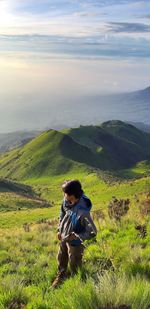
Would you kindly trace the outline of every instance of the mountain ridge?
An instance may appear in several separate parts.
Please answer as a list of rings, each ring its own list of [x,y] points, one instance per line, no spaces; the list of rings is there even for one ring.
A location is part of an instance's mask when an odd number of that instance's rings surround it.
[[[141,161],[146,160],[150,160],[150,134],[142,132],[133,126],[117,120],[115,120],[106,122],[99,126],[81,126],[78,128],[68,129],[60,131],[52,130],[48,130],[43,132],[28,143],[22,147],[11,151],[0,156],[0,176],[5,177],[19,179],[25,179],[34,177],[38,178],[43,176],[64,174],[71,170],[79,168],[80,169],[96,168],[96,169],[108,171],[119,170],[128,168]]]

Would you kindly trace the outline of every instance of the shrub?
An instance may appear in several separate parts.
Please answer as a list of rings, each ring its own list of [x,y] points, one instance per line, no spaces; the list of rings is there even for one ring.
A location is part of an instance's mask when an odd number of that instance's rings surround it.
[[[121,217],[125,215],[128,211],[129,210],[130,200],[128,199],[124,200],[126,199],[121,199],[119,200],[115,197],[113,197],[113,198],[109,205],[108,206],[108,212],[109,216],[112,220],[113,217],[114,219],[120,221]]]

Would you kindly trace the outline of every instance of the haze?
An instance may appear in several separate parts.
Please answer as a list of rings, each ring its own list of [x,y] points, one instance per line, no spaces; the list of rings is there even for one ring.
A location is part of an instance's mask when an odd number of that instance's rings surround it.
[[[81,106],[85,99],[90,102],[92,96],[112,93],[125,92],[142,89],[150,85],[150,60],[150,1],[124,1],[107,0],[103,1],[89,0],[66,1],[36,0],[19,0],[0,0],[0,80],[1,84],[0,91],[0,132],[5,132],[23,129],[39,129],[53,126],[57,121],[57,125],[66,123],[65,109],[70,109],[78,102]],[[106,110],[106,105],[101,108]]]

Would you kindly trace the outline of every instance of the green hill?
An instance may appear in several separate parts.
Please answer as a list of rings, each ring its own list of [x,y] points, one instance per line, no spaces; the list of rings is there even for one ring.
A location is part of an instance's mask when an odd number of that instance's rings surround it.
[[[19,180],[24,179],[44,177],[52,175],[58,175],[68,173],[69,171],[80,170],[88,170],[89,167],[92,167],[103,170],[120,170],[132,167],[139,162],[150,159],[150,135],[137,129],[131,125],[129,125],[119,121],[112,121],[103,124],[100,126],[81,126],[78,128],[65,130],[61,132],[50,130],[44,132],[22,147],[11,151],[0,156],[0,176]]]
[[[36,194],[31,186],[14,182],[7,179],[0,179],[0,212],[20,210],[28,209],[41,208],[45,208],[50,207],[51,204],[48,202],[39,197],[38,194]]]
[[[32,187],[30,186],[18,183],[16,183],[12,181],[4,179],[0,179],[0,192],[12,192],[20,194],[27,196],[33,197],[36,194],[33,191]]]
[[[1,155],[0,164],[0,175],[9,178],[17,179],[21,179],[46,176],[51,175],[57,175],[65,173],[71,170],[79,168],[80,169],[86,168],[89,166],[100,167],[100,162],[99,157],[95,154],[88,148],[77,143],[70,137],[60,132],[52,130],[50,130],[43,133],[30,142],[26,145],[20,149],[17,149],[5,154],[6,155]]]
[[[143,148],[144,152],[148,154],[150,154],[150,134],[143,131],[130,124],[125,123],[121,121],[115,120],[111,121],[105,122],[100,126],[104,129],[109,133],[111,134],[127,141],[129,141],[142,148]]]
[[[141,161],[148,160],[150,159],[150,134],[143,132],[131,125],[120,121],[108,121],[99,126],[81,126],[78,128],[64,130],[64,132],[70,136],[76,141],[83,145],[88,146],[92,151],[92,152],[97,154],[103,166],[101,167],[104,169],[108,169],[108,170],[129,168],[130,167]]]

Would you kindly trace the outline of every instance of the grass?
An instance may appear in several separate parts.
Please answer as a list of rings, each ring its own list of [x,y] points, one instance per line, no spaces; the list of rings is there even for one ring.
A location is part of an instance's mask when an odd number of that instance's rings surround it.
[[[75,178],[79,179],[82,183],[86,194],[90,197],[93,203],[93,210],[101,209],[105,212],[108,205],[113,196],[116,196],[118,198],[130,198],[134,203],[135,196],[141,192],[148,189],[150,185],[150,177],[142,178],[132,181],[127,181],[119,183],[114,183],[110,185],[106,183],[101,179],[97,175],[95,172],[89,174],[88,171],[80,171],[80,174],[77,169],[75,172],[73,171],[67,174],[64,179],[64,175],[61,175],[53,177],[32,178],[23,182],[26,184],[31,185],[36,193],[43,199],[50,203],[53,207],[45,208],[39,201],[32,199],[26,198],[16,194],[6,192],[0,193],[1,199],[0,204],[0,208],[2,212],[0,222],[0,228],[7,228],[11,227],[20,226],[26,222],[33,223],[43,218],[54,218],[59,216],[60,208],[61,201],[63,196],[61,190],[61,186],[65,178],[66,179],[71,179]],[[9,209],[9,213],[5,212]],[[20,209],[18,212],[18,207]]]
[[[84,308],[99,309],[118,308],[123,304],[126,308],[141,309],[149,309],[150,286],[149,282],[150,274],[149,256],[150,250],[149,244],[150,242],[150,226],[147,214],[141,214],[140,207],[147,197],[146,189],[149,190],[149,177],[128,181],[115,182],[110,185],[103,181],[96,172],[81,171],[77,170],[66,174],[66,179],[79,178],[82,183],[87,195],[91,197],[93,204],[93,211],[101,209],[104,215],[103,219],[97,216],[95,220],[98,229],[97,242],[91,241],[86,241],[85,246],[84,261],[82,270],[74,277],[69,279],[63,284],[61,288],[55,291],[51,291],[51,284],[57,271],[57,262],[56,258],[59,245],[56,235],[59,212],[62,198],[61,185],[64,180],[64,175],[59,175],[54,177],[31,178],[24,181],[24,184],[31,185],[36,193],[42,198],[52,203],[52,207],[48,208],[34,208],[9,211],[5,206],[5,211],[1,212],[0,225],[0,309],[10,308],[45,309],[55,308],[60,309]],[[120,222],[113,221],[108,217],[107,208],[110,200],[115,194],[117,198],[130,198],[131,203],[129,211]],[[24,198],[10,192],[1,192],[1,196],[7,197],[6,202],[10,202],[12,208],[17,206],[18,200]],[[135,228],[137,224],[146,225],[147,233],[143,239]],[[24,227],[25,222],[29,227],[28,233]],[[26,206],[22,199],[22,205]]]
[[[130,179],[134,179],[134,178],[143,176],[150,175],[150,162],[148,161],[143,161],[141,162],[136,164],[136,165],[129,169],[122,170],[120,173],[123,177],[126,177]]]
[[[38,179],[34,178],[24,182],[33,187],[35,192],[40,195],[41,198],[48,201],[53,207],[46,208],[42,205],[38,201],[21,197],[15,194],[9,193],[0,193],[1,199],[0,203],[2,212],[1,215],[0,224],[0,228],[7,228],[11,227],[20,226],[27,222],[31,223],[44,218],[51,218],[58,217],[60,210],[60,206],[62,199],[61,185],[64,181],[64,177],[65,176],[61,175],[54,178],[53,177],[49,177]],[[69,173],[67,175],[67,179],[73,179],[73,176],[81,181],[86,194],[90,197],[93,203],[93,210],[101,209],[105,212],[108,205],[110,201],[114,195],[119,198],[129,198],[134,202],[135,195],[139,194],[145,190],[149,188],[150,182],[150,178],[144,178],[129,182],[121,183],[122,184],[116,183],[110,186],[97,177],[95,173],[90,174],[86,173],[75,174]],[[9,209],[9,213],[5,212]],[[18,207],[20,209],[18,212]]]
[[[15,193],[6,192],[4,193],[0,193],[0,212],[13,211],[30,209],[28,210],[41,208],[48,207],[48,203],[41,200],[40,199],[32,198],[20,195]]]
[[[106,217],[102,220],[100,226],[96,220],[98,231],[97,242],[91,241],[86,241],[85,246],[84,262],[82,270],[74,277],[69,279],[63,284],[61,288],[55,291],[51,291],[51,283],[56,273],[57,267],[56,257],[59,243],[56,237],[56,220],[48,220],[44,222],[35,223],[30,226],[29,232],[25,232],[23,228],[11,229],[12,233],[10,233],[10,229],[1,229],[0,248],[0,308],[8,308],[14,304],[18,309],[21,305],[25,308],[55,308],[60,309],[90,308],[94,309],[101,308],[116,308],[123,304],[130,306],[134,309],[148,309],[150,296],[150,285],[148,279],[149,274],[148,269],[148,265],[149,235],[142,239],[139,237],[130,213],[118,224]],[[149,232],[150,226],[146,216],[144,219]]]
[[[55,208],[51,209],[47,208],[43,209],[45,208],[39,209],[38,207],[38,209],[17,211],[5,212],[1,214],[0,225],[0,229],[8,229],[17,227],[21,227],[23,224],[28,223],[33,223],[43,219],[49,219],[55,218],[59,216],[59,211],[56,211]]]

